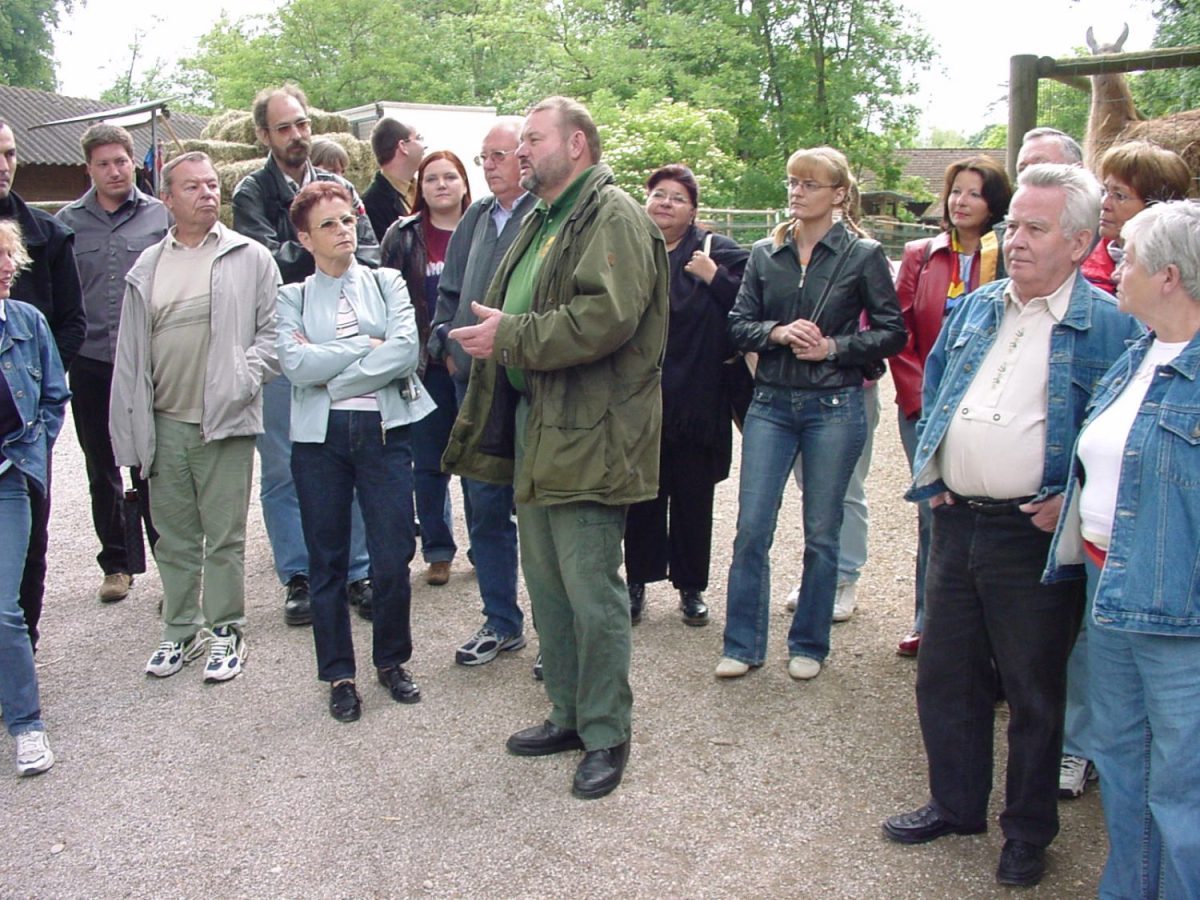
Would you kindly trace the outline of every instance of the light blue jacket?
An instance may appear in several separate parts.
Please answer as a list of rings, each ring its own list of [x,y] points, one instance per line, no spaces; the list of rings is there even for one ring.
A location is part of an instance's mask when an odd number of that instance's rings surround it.
[[[293,442],[322,443],[325,439],[331,403],[375,392],[384,430],[413,423],[437,408],[415,375],[420,355],[415,314],[401,273],[391,269],[370,270],[355,263],[338,279],[318,271],[300,283],[282,286],[278,297],[277,346],[282,369],[292,384],[290,435]],[[349,338],[336,338],[337,301],[343,290],[358,318],[359,335]],[[371,338],[383,339],[383,343],[372,349]],[[297,333],[304,335],[308,343],[297,340]],[[406,400],[404,392],[416,397]]]
[[[1122,459],[1115,514],[1108,555],[1096,589],[1093,617],[1097,625],[1144,633],[1200,637],[1200,548],[1197,543],[1200,512],[1200,341],[1197,335],[1174,361],[1158,367],[1129,433]],[[1044,578],[1053,581],[1065,570],[1083,561],[1079,511],[1080,463],[1073,457],[1070,481]],[[1098,385],[1086,421],[1094,420],[1120,395],[1139,366],[1154,338],[1148,334],[1121,357]]]
[[[27,303],[4,299],[6,321],[0,324],[0,369],[23,423],[21,430],[0,437],[4,458],[20,471],[45,495],[51,449],[60,431],[70,393],[67,388],[63,366],[45,318],[36,308]]]
[[[1072,450],[1095,384],[1125,350],[1128,341],[1145,333],[1137,320],[1117,310],[1114,299],[1076,274],[1066,314],[1051,333],[1046,430],[1042,485],[1035,499],[1042,500],[1065,490]],[[930,467],[958,406],[993,343],[1004,312],[1004,291],[1010,279],[990,282],[967,296],[944,326],[925,364],[922,417],[918,425],[918,442],[913,462],[914,482],[905,497],[913,501],[925,500],[948,489]],[[1065,577],[1082,577],[1082,565],[1072,569]]]

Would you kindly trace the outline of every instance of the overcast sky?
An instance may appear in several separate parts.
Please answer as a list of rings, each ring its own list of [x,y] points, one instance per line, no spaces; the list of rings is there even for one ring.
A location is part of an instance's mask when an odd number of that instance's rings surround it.
[[[1151,0],[1006,0],[955,4],[946,0],[903,0],[906,6],[917,13],[939,52],[933,68],[921,77],[922,134],[933,127],[953,129],[969,135],[992,123],[1006,121],[1005,87],[1011,55],[1024,53],[1053,56],[1069,56],[1073,47],[1083,46],[1085,31],[1092,24],[1100,41],[1113,40],[1126,20],[1131,28],[1126,50],[1148,49],[1154,34]],[[114,82],[128,62],[134,24],[139,24],[148,31],[143,54],[148,63],[159,57],[170,62],[195,50],[196,39],[210,28],[225,7],[236,9],[233,17],[268,11],[279,5],[279,0],[188,0],[148,6],[142,18],[131,20],[129,12],[139,8],[124,0],[88,0],[63,20],[55,40],[61,93],[71,96],[94,96]],[[408,100],[404,97],[361,98],[364,103],[379,99]]]

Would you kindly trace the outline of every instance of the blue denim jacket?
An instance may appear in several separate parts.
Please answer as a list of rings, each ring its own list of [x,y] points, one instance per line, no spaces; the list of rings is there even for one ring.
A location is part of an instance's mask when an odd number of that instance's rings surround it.
[[[1200,342],[1198,335],[1177,358],[1158,368],[1127,437],[1122,462],[1109,552],[1096,589],[1093,616],[1097,625],[1144,633],[1200,637],[1200,553],[1197,548],[1196,525],[1200,520]],[[1081,469],[1078,458],[1073,456],[1070,482],[1043,580],[1052,581],[1083,559],[1078,505]],[[1131,347],[1103,378],[1088,409],[1088,422],[1099,416],[1120,395],[1139,366],[1154,338],[1149,334]]]
[[[1114,299],[1076,274],[1065,317],[1053,327],[1051,336],[1046,427],[1042,486],[1035,499],[1041,500],[1065,490],[1070,462],[1070,455],[1095,384],[1125,349],[1128,341],[1145,333],[1138,321],[1118,311]],[[992,346],[1004,311],[1004,291],[1009,279],[990,282],[967,296],[944,326],[925,364],[922,417],[918,425],[918,443],[913,461],[914,481],[905,498],[914,501],[925,500],[948,489],[930,466],[952,420],[952,411],[957,408],[981,363]],[[1067,577],[1082,577],[1082,564]]]
[[[3,300],[6,321],[0,325],[0,369],[24,424],[24,428],[1,437],[4,457],[33,483],[41,493],[45,494],[51,448],[61,428],[70,393],[67,388],[64,370],[53,338],[43,315],[31,305],[10,299]]]

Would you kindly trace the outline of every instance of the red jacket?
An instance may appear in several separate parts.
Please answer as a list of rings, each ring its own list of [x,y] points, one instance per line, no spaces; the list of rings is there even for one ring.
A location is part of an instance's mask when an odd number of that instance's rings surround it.
[[[1115,296],[1116,292],[1116,284],[1113,277],[1116,265],[1109,253],[1110,239],[1104,238],[1097,243],[1092,252],[1081,264],[1081,274],[1093,285]]]
[[[896,391],[896,401],[902,414],[910,418],[921,411],[924,364],[942,328],[947,292],[956,263],[951,247],[950,233],[944,232],[934,237],[916,240],[906,244],[898,275],[896,288],[908,337],[904,349],[891,359],[891,369]],[[970,279],[966,293],[979,287],[980,254],[977,249],[972,265]]]

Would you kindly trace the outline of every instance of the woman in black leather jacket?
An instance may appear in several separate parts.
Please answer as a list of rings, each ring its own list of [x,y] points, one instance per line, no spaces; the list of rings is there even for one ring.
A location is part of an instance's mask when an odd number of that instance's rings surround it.
[[[743,433],[737,533],[729,577],[724,654],[715,671],[718,677],[739,677],[766,660],[770,590],[769,555],[783,490],[798,452],[803,475],[804,568],[799,599],[788,636],[789,674],[796,679],[814,679],[828,654],[844,493],[866,437],[863,374],[904,346],[905,332],[888,262],[879,244],[866,238],[853,219],[855,184],[844,155],[835,149],[823,147],[798,151],[789,158],[787,186],[791,219],[754,245],[729,322],[732,339],[738,349],[759,354],[754,395]],[[864,313],[869,328],[859,330]]]

